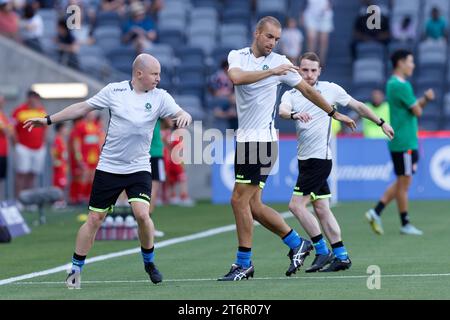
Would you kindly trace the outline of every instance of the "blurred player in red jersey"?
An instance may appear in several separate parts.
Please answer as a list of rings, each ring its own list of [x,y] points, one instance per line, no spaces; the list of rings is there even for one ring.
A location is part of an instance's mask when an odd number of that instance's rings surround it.
[[[54,141],[52,146],[53,168],[53,186],[60,188],[64,192],[67,186],[68,163],[67,140],[68,131],[65,123],[56,123],[55,126],[55,130],[56,132]],[[66,206],[66,202],[64,198],[54,204],[57,208],[62,208]]]
[[[0,94],[0,201],[6,199],[5,190],[5,180],[7,172],[8,145],[8,137],[12,136],[13,130],[11,125],[8,119],[3,110],[5,103],[5,98]]]
[[[103,141],[103,132],[99,124],[101,122],[97,120],[97,112],[91,112],[87,114],[84,122],[82,122],[80,130],[81,151],[82,159],[85,169],[84,176],[83,195],[83,199],[87,201],[91,192],[93,179],[99,158]]]
[[[16,155],[15,159],[16,179],[16,198],[20,191],[26,189],[33,188],[35,183],[35,177],[43,172],[46,154],[45,137],[46,139],[46,127],[40,127],[36,130],[30,131],[23,127],[25,121],[32,118],[41,117],[45,117],[47,113],[42,104],[40,95],[33,91],[28,91],[26,102],[16,108],[13,112],[12,116],[15,127],[15,134],[12,141],[15,145],[15,151]]]
[[[71,179],[69,193],[69,202],[72,204],[80,204],[82,203],[84,179],[84,169],[85,171],[81,150],[81,134],[82,122],[86,121],[83,119],[79,119],[74,121],[69,137],[68,147],[69,155],[69,159]]]
[[[187,178],[182,160],[178,158],[179,152],[175,151],[183,147],[181,138],[171,131],[171,129],[160,130],[165,145],[164,152],[164,160],[167,177],[165,184],[164,192],[166,197],[169,197],[168,201],[169,203],[183,206],[194,206],[194,201],[189,196]],[[177,194],[177,187],[179,190],[179,197]]]

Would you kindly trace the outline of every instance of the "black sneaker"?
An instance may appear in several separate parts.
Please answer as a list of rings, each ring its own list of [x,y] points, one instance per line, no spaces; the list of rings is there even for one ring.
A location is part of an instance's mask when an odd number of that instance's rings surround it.
[[[156,267],[154,263],[150,262],[145,264],[145,270],[149,275],[151,281],[155,284],[162,282],[162,275]]]
[[[333,261],[334,257],[333,251],[332,253],[330,250],[328,254],[320,255],[318,255],[316,254],[315,258],[311,266],[305,270],[306,273],[310,273],[319,271],[321,269],[325,266]]]
[[[329,266],[318,271],[321,272],[336,272],[341,270],[345,270],[350,268],[352,264],[350,259],[348,258],[344,260],[341,260],[337,258],[334,258],[332,262],[329,265]]]
[[[232,264],[230,271],[224,276],[223,277],[218,279],[218,281],[239,281],[243,279],[247,279],[254,276],[254,266],[251,264],[248,268],[244,268],[241,266],[236,264]]]
[[[311,242],[307,240],[303,240],[301,244],[297,247],[289,251],[288,256],[290,258],[291,262],[289,267],[287,271],[286,272],[286,276],[290,276],[296,272],[303,264],[305,259],[310,253],[310,251],[314,249],[312,244]]]

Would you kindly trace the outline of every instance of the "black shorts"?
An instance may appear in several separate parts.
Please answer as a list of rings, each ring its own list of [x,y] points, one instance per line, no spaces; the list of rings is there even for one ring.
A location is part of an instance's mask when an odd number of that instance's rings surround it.
[[[417,164],[419,159],[418,150],[406,150],[408,151],[395,152],[391,152],[391,156],[393,163],[394,167],[394,171],[397,176],[410,176],[415,173],[417,169]]]
[[[150,161],[152,174],[152,180],[162,182],[166,181],[166,177],[165,166],[163,157],[151,157]]]
[[[267,178],[276,162],[278,155],[278,144],[277,140],[272,142],[237,142],[235,156],[234,167],[236,183],[240,183],[258,185],[263,188],[267,179]]]
[[[5,179],[7,174],[7,157],[0,157],[0,179]]]
[[[293,194],[299,196],[305,196],[310,195],[313,201],[324,198],[330,198],[331,194],[327,180],[331,172],[332,166],[332,160],[318,159],[312,158],[305,160],[298,160],[299,173],[296,185]]]
[[[125,190],[128,197],[128,202],[138,201],[150,204],[151,190],[151,184],[152,178],[150,173],[146,171],[141,171],[129,174],[116,174],[97,170],[96,169],[89,204],[89,210],[104,213],[111,213],[116,202],[116,201],[123,190]]]

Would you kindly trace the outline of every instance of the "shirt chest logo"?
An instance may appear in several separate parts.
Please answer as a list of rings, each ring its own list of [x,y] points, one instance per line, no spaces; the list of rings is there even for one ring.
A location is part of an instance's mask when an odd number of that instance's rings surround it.
[[[262,68],[262,70],[268,70],[269,68],[269,66],[265,64]]]
[[[146,103],[145,106],[145,110],[147,111],[151,111],[152,105],[150,103]]]

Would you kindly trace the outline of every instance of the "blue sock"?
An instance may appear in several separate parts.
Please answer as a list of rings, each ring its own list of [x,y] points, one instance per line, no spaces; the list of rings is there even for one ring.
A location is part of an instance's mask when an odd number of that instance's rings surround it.
[[[285,244],[291,249],[293,249],[301,245],[302,241],[302,240],[298,234],[295,230],[291,229],[291,231],[282,239]]]
[[[342,241],[339,242],[331,245],[334,254],[339,260],[343,260],[348,259],[348,253]]]
[[[86,256],[81,256],[75,253],[74,252],[72,259],[72,270],[74,270],[78,272],[81,272],[83,267],[85,263]]]
[[[236,256],[236,260],[235,264],[239,265],[242,267],[246,268],[250,267],[251,263],[251,254],[252,256],[251,248],[239,247]]]
[[[312,241],[317,255],[327,255],[329,252],[326,242],[323,238],[322,234],[318,234],[320,235],[311,238]]]
[[[153,247],[150,249],[146,249],[141,247],[141,253],[143,258],[144,264],[146,264],[152,262],[153,262],[154,258],[154,247]]]

